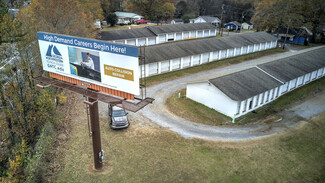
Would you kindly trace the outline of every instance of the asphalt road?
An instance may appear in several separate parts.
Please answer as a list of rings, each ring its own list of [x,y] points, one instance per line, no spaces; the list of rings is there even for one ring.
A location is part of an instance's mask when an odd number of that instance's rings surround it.
[[[242,63],[195,74],[171,81],[163,83],[147,88],[147,96],[155,98],[154,103],[145,107],[145,108],[136,114],[131,114],[132,117],[137,118],[147,118],[161,126],[166,127],[175,132],[187,138],[200,138],[214,140],[223,140],[240,141],[254,139],[270,135],[281,131],[287,128],[301,123],[301,121],[294,120],[299,115],[304,118],[309,118],[314,115],[318,114],[325,111],[325,91],[317,95],[313,100],[309,100],[288,110],[287,112],[283,114],[283,119],[281,122],[268,124],[262,123],[253,123],[248,125],[233,127],[210,126],[192,122],[176,116],[168,111],[164,105],[167,98],[169,97],[179,90],[186,87],[186,83],[198,81],[202,81],[252,67],[258,64],[269,62],[269,61],[283,57],[296,54],[296,51],[293,51],[270,56],[268,56]]]

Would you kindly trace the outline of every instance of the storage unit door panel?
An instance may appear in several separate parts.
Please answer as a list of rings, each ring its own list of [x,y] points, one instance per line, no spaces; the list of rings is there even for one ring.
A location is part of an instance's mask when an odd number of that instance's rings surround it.
[[[198,31],[198,37],[203,37],[203,31]]]
[[[295,88],[296,80],[297,79],[292,80],[290,83],[290,87],[289,88],[290,90],[294,88]]]
[[[219,54],[219,51],[215,51],[217,52],[213,52],[213,60],[217,60],[219,57],[218,58]]]
[[[221,59],[224,58],[226,58],[227,51],[226,50],[222,50],[221,53]]]
[[[299,86],[303,84],[303,76],[302,76],[300,77],[299,77],[297,82],[297,86]]]
[[[262,43],[261,46],[261,50],[264,50],[265,48],[265,43]]]
[[[178,59],[173,59],[172,62],[173,62],[172,65],[172,69],[175,70],[180,69],[180,61],[182,60]]]
[[[183,35],[183,39],[185,39],[189,38],[189,32],[184,32]]]
[[[305,83],[310,81],[311,75],[310,73],[306,75],[305,79]]]
[[[148,45],[155,45],[156,43],[156,38],[148,38]]]
[[[204,37],[209,37],[209,30],[204,30]]]
[[[258,45],[255,45],[255,50],[253,51],[259,51],[260,47],[260,44],[256,44]]]
[[[202,57],[203,61],[202,59],[202,63],[204,63],[208,62],[209,58],[209,53],[204,53]]]
[[[146,43],[146,39],[138,39],[138,46],[144,46]]]
[[[161,72],[168,72],[170,69],[169,65],[170,67],[170,62],[168,61],[165,61],[161,62]]]
[[[190,57],[184,57],[183,60],[183,68],[190,67]]]
[[[166,41],[166,35],[159,35],[159,43],[167,42]]]
[[[196,31],[192,31],[191,33],[190,31],[190,37],[194,38],[195,36],[196,38]]]
[[[288,82],[287,82],[283,85],[282,85],[281,89],[282,89],[281,93],[283,93],[287,91],[288,86]]]
[[[241,49],[242,48],[236,48],[236,56],[239,55],[240,55]]]
[[[115,43],[121,44],[125,44],[125,41],[123,40],[118,40],[120,41],[115,41]]]
[[[153,75],[158,73],[158,62],[156,63],[150,63],[149,66],[149,75]]]
[[[130,45],[135,45],[136,44],[135,40],[127,40],[127,44]]]
[[[249,53],[253,52],[253,48],[254,50],[253,45],[250,45],[249,48],[248,53]]]
[[[311,80],[314,80],[316,78],[317,72],[318,71],[314,71],[313,73],[312,71]]]
[[[196,55],[194,56],[193,57],[193,65],[198,65],[199,64],[200,56],[201,55]]]
[[[230,57],[234,56],[234,49],[229,49],[228,52],[228,57]]]
[[[246,54],[247,52],[247,47],[245,47],[247,46],[243,47],[242,54]]]
[[[176,33],[176,39],[174,40],[181,40],[182,38],[182,34],[180,33]]]

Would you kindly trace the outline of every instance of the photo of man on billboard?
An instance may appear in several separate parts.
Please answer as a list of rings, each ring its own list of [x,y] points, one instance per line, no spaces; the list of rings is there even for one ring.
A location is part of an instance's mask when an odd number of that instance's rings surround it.
[[[88,51],[83,49],[72,47],[68,47],[69,56],[70,68],[70,72],[71,74],[101,82],[100,66],[100,62],[99,53],[94,51]]]

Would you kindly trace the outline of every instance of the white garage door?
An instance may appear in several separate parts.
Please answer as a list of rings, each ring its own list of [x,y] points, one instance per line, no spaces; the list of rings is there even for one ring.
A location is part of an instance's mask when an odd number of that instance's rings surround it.
[[[168,34],[168,40],[173,40],[174,38],[174,34]]]
[[[215,36],[216,34],[216,30],[210,30],[210,36]]]
[[[191,33],[190,31],[190,37],[195,38],[196,36],[196,31],[192,31]]]
[[[146,43],[146,39],[138,39],[138,46],[144,46]]]
[[[198,31],[198,37],[203,37],[203,31]]]
[[[281,86],[281,93],[283,93],[287,91],[288,86],[288,82],[285,83],[285,84]]]
[[[184,32],[183,35],[183,39],[185,39],[189,38],[189,32]]]
[[[299,86],[303,84],[303,76],[302,76],[300,77],[299,77],[297,82],[297,86]]]
[[[130,45],[135,45],[136,44],[135,40],[127,40],[127,44]]]
[[[183,68],[190,67],[190,57],[184,57],[183,60]]]
[[[213,52],[213,60],[217,60],[219,57],[218,58],[219,54],[219,51],[215,51],[217,52]]]
[[[173,59],[172,62],[173,62],[172,66],[172,70],[176,70],[180,69],[180,65],[181,61],[180,63],[181,60],[179,59]]]
[[[176,39],[174,40],[181,40],[182,38],[182,34],[180,33],[176,33]]]
[[[312,80],[316,79],[317,71],[313,71],[315,72],[312,72],[311,79]]]
[[[247,46],[244,46],[243,49],[242,54],[247,54]]]
[[[210,35],[209,34],[209,30],[204,30],[204,37],[209,37]]]
[[[253,51],[259,51],[260,49],[260,45],[258,44],[255,45],[255,50]]]
[[[267,43],[262,43],[261,46],[261,50],[264,50],[265,48],[265,44]]]
[[[156,38],[148,38],[148,45],[155,45],[156,43]]]
[[[204,53],[202,56],[202,60],[203,58],[202,63],[205,63],[209,61],[209,53]]]
[[[250,45],[249,48],[248,53],[252,53],[254,48],[253,45]]]
[[[229,49],[228,52],[228,57],[230,57],[234,56],[234,49]]]
[[[310,82],[311,74],[309,72],[305,77],[305,82],[304,80],[305,83]]]
[[[193,58],[193,66],[196,65],[198,65],[200,60],[200,55],[194,55]]]
[[[318,70],[317,76],[318,78],[322,76],[323,70],[323,68],[322,68]]]
[[[169,68],[170,64],[170,61],[165,61],[161,62],[161,72],[168,72],[170,69],[169,70],[170,66]]]
[[[162,34],[164,35],[160,35],[158,36],[159,42],[160,43],[166,42],[166,35]]]
[[[294,87],[295,89],[296,81],[298,80],[295,79],[291,81],[290,84],[289,90],[293,89]]]
[[[236,55],[240,55],[241,51],[241,48],[236,48]]]
[[[123,40],[118,40],[120,41],[115,41],[115,43],[121,44],[125,44],[125,41]]]
[[[149,75],[159,74],[158,73],[158,62],[156,63],[150,63],[149,66]]]
[[[226,55],[227,51],[226,50],[222,50],[221,53],[221,59],[226,58]]]

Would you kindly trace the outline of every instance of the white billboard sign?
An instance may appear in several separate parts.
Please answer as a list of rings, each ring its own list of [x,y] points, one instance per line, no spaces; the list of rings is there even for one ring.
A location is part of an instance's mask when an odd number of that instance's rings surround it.
[[[139,72],[138,49],[137,47],[130,46],[95,40],[81,38],[63,35],[54,34],[50,33],[38,32],[38,39],[42,61],[43,67],[44,70],[73,78],[105,87],[117,90],[136,95],[139,95]]]

